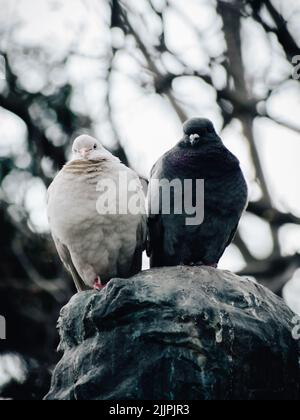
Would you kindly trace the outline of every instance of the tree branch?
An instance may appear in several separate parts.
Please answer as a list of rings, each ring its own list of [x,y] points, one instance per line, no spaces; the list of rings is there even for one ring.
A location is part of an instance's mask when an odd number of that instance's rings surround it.
[[[267,206],[263,200],[258,202],[250,202],[248,206],[247,211],[251,212],[257,216],[262,218],[273,226],[279,228],[286,224],[293,224],[300,225],[300,219],[294,215],[290,213],[283,213],[272,207]]]

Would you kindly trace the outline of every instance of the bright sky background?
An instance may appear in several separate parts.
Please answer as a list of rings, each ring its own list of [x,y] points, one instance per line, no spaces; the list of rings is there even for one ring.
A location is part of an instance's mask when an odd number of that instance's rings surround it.
[[[19,73],[21,83],[30,91],[35,92],[44,89],[50,76],[57,85],[69,80],[75,87],[72,103],[73,108],[93,117],[95,133],[107,147],[111,147],[114,141],[105,121],[105,85],[103,81],[104,69],[99,61],[88,56],[104,56],[110,44],[132,48],[132,55],[120,52],[116,62],[113,77],[112,103],[116,123],[120,131],[132,165],[141,175],[147,176],[156,160],[181,138],[181,126],[168,101],[152,92],[146,94],[135,81],[141,78],[147,84],[147,74],[141,74],[136,55],[130,40],[124,40],[122,34],[116,29],[112,34],[108,31],[106,23],[109,17],[107,0],[0,0],[1,15],[0,20],[1,45],[9,49],[18,44],[32,48],[41,47],[46,51],[51,61],[63,58],[72,50],[66,67],[60,70],[43,66],[34,58],[16,59],[15,65],[23,70]],[[181,0],[169,0],[175,7],[166,15],[166,40],[170,50],[179,55],[184,62],[193,68],[206,71],[208,63],[208,54],[218,56],[225,48],[220,21],[216,14],[213,0],[188,0],[189,7]],[[300,217],[300,200],[298,183],[300,178],[300,135],[262,118],[255,122],[255,137],[274,202],[282,211],[291,211]],[[292,73],[292,66],[286,62],[276,40],[265,35],[257,24],[248,19],[243,20],[243,41],[246,46],[244,57],[249,82],[259,97],[264,94],[267,85],[272,86]],[[182,101],[189,116],[201,116],[211,118],[219,132],[222,126],[222,117],[217,104],[214,90],[199,79],[185,77],[175,80],[173,87],[175,96]],[[32,226],[39,232],[47,230],[47,222],[45,209],[46,191],[39,179],[25,178],[21,172],[6,180],[4,190],[13,202],[24,203],[30,214]],[[19,119],[0,108],[0,156],[17,155],[20,168],[30,159],[25,148],[25,127]],[[274,93],[268,103],[268,112],[285,121],[300,125],[300,82],[289,81]],[[260,196],[254,180],[254,171],[250,163],[247,143],[243,137],[240,124],[236,120],[220,134],[225,143],[239,158],[249,183],[251,198]],[[261,258],[267,257],[271,251],[271,238],[267,224],[253,216],[246,214],[241,225],[241,233],[253,252]],[[144,15],[146,28],[140,32],[146,39],[160,32],[159,23],[148,12],[147,0],[126,0],[127,4]],[[281,242],[284,254],[300,251],[300,227],[285,226],[281,232]],[[300,34],[299,18],[300,5],[298,0],[277,0],[290,26]],[[222,260],[222,267],[234,270],[243,268],[243,261],[237,249],[232,245]],[[176,73],[181,71],[180,65],[169,54],[164,57],[164,66]],[[221,87],[224,82],[224,72],[221,66],[215,66],[213,76]],[[198,36],[187,23],[187,17],[194,22],[202,36],[200,45]],[[294,299],[293,305],[300,313],[300,299]],[[132,21],[138,28],[142,27],[141,20]],[[164,0],[155,0],[158,7]],[[294,296],[295,286],[288,295]],[[6,85],[0,81],[0,90]]]

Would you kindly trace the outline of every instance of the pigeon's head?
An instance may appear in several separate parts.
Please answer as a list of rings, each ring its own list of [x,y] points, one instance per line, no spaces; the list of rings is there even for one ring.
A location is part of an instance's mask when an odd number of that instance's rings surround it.
[[[181,143],[182,147],[191,148],[196,148],[201,146],[205,142],[221,141],[216,133],[213,124],[210,120],[202,118],[192,118],[185,122],[183,127],[184,133],[184,137]]]
[[[81,135],[75,139],[72,149],[73,153],[73,160],[89,160],[93,161],[104,160],[119,160],[111,154],[108,150],[106,150],[98,140],[90,136],[86,135]]]

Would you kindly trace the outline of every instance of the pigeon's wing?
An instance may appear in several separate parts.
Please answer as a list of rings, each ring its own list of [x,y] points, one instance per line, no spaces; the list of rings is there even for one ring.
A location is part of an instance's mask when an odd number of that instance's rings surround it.
[[[148,231],[147,250],[147,254],[150,259],[150,263],[151,267],[157,267],[161,265],[160,261],[163,254],[164,231],[163,226],[161,212],[161,202],[159,192],[156,188],[150,188],[148,192],[149,193],[148,208]],[[160,179],[164,157],[156,163],[152,169],[151,174],[151,179]]]
[[[83,291],[89,290],[89,289],[85,284],[79,275],[74,265],[69,251],[67,247],[63,244],[61,242],[58,238],[53,235],[53,239],[55,243],[60,258],[67,269],[71,274],[78,292]]]
[[[136,190],[132,191],[134,193],[138,193],[143,203],[143,211],[141,215],[136,217],[140,217],[139,223],[138,223],[136,231],[136,236],[135,251],[132,260],[130,270],[130,277],[140,272],[142,268],[142,257],[143,253],[146,248],[147,234],[147,219],[145,203],[146,198],[145,195],[146,191],[145,190],[147,184],[141,179],[138,176],[133,170],[123,165],[122,165],[125,169],[128,175],[128,180],[136,182]]]
[[[224,252],[225,251],[227,247],[229,247],[234,239],[238,229],[239,223],[237,223],[234,229],[233,229],[231,234],[225,247],[224,248],[223,254]]]
[[[143,215],[142,219],[138,227],[137,232],[137,243],[135,253],[133,258],[131,270],[131,274],[132,276],[140,272],[142,268],[142,256],[144,251],[146,247],[147,235],[147,219],[146,215]]]
[[[66,268],[71,274],[76,287],[79,292],[82,291],[88,290],[88,288],[83,281],[79,275],[74,265],[69,251],[67,247],[53,234],[52,235],[53,239],[59,256]],[[51,195],[54,191],[55,187],[55,179],[48,188],[47,195],[47,203],[49,207],[49,205]],[[49,223],[51,219],[49,212],[49,208],[48,209],[48,213]]]
[[[147,253],[150,258],[150,267],[158,267],[162,266],[162,259],[164,255],[163,253],[164,235],[164,230],[161,217],[162,216],[158,215],[157,216],[149,218],[148,223],[149,234],[149,238],[147,250]]]
[[[222,256],[228,246],[232,243],[235,237],[238,230],[240,220],[248,204],[248,188],[242,172],[240,170],[239,188],[238,186],[239,195],[238,212],[236,216],[237,218],[237,223],[234,223],[234,220],[231,221],[231,227],[233,227],[229,236],[226,244],[224,247],[222,254]]]

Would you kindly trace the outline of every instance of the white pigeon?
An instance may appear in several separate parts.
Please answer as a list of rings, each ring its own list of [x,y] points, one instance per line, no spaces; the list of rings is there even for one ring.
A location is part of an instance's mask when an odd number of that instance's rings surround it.
[[[59,256],[72,276],[78,291],[87,290],[92,288],[101,290],[109,280],[116,277],[128,278],[138,273],[142,266],[142,255],[145,248],[147,233],[147,222],[145,206],[145,198],[140,181],[136,173],[121,163],[119,159],[106,150],[99,141],[87,135],[82,135],[75,140],[73,146],[73,157],[58,174],[48,189],[48,217],[52,234]],[[120,191],[135,203],[140,202],[140,211],[119,213]],[[111,198],[108,215],[103,210],[103,203],[99,205],[100,192],[103,192],[102,181],[106,186],[107,182],[112,183],[111,191],[106,191],[107,196]],[[112,214],[111,210],[112,204],[115,204],[116,214]],[[122,191],[128,187],[130,191]]]

